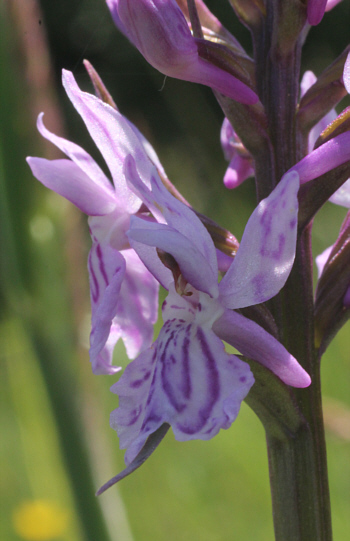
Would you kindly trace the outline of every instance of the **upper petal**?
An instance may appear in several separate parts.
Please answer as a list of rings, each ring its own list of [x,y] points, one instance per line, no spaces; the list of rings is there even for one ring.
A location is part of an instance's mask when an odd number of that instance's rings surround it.
[[[151,178],[151,189],[144,184],[141,179],[136,168],[136,163],[132,156],[128,156],[125,161],[124,168],[125,174],[128,182],[150,210],[158,221],[165,222],[180,233],[195,245],[196,249],[201,252],[210,267],[212,273],[217,278],[218,268],[215,248],[211,238],[206,228],[195,214],[190,208],[170,194],[162,182],[154,168]]]
[[[113,197],[115,196],[113,187],[111,183],[98,165],[86,151],[76,144],[54,134],[46,128],[43,122],[43,113],[38,115],[37,123],[37,127],[42,136],[54,144],[74,162],[78,165],[80,169],[90,177],[90,182],[96,184],[101,189],[103,189]]]
[[[145,151],[141,142],[128,121],[117,111],[94,96],[81,91],[76,83],[73,74],[63,69],[63,84],[70,99],[84,121],[89,132],[104,158],[110,170],[113,180],[117,197],[126,212],[133,213],[137,211],[141,202],[126,184],[123,172],[123,163],[126,155],[130,153],[134,155],[137,161],[137,166],[143,180],[148,181],[153,166]]]
[[[292,171],[284,176],[268,198],[262,200],[251,216],[246,227],[236,256],[228,271],[219,284],[220,296],[224,305],[229,308],[241,308],[261,303],[276,295],[286,282],[294,261],[296,244],[298,203],[297,196],[299,185],[299,176]]]
[[[69,160],[64,159],[58,160],[47,160],[42,158],[28,157],[27,161],[31,169],[34,176],[45,186],[66,198],[74,204],[85,213],[90,216],[100,216],[111,213],[115,208],[116,204],[113,192],[108,190],[103,186],[97,183],[89,176],[75,163]]]

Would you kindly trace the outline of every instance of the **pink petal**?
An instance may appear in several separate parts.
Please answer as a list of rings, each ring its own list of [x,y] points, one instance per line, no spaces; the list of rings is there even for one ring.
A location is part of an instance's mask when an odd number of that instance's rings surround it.
[[[113,186],[101,169],[88,153],[79,146],[71,142],[52,133],[44,126],[43,119],[44,114],[42,113],[38,115],[37,123],[37,127],[42,136],[44,137],[55,145],[73,161],[78,165],[78,167],[90,177],[90,182],[95,184],[102,189],[103,189],[113,197],[115,197]]]
[[[223,180],[225,187],[229,189],[233,189],[237,187],[241,184],[248,178],[254,174],[254,170],[249,159],[241,157],[240,155],[236,154],[232,159],[226,172]]]
[[[124,168],[125,175],[128,182],[150,210],[159,222],[165,222],[180,233],[190,241],[196,245],[196,249],[202,254],[211,270],[211,274],[215,276],[215,284],[217,281],[218,268],[215,248],[211,238],[207,230],[192,210],[169,193],[165,187],[155,169],[151,177],[151,190],[143,183],[136,169],[135,159],[131,156],[128,156],[125,161]]]
[[[134,250],[137,254],[145,266],[149,271],[164,288],[164,289],[168,289],[170,284],[173,282],[173,276],[171,271],[163,264],[158,256],[156,248],[153,246],[149,246],[140,242],[138,242],[132,238],[129,231],[129,237],[130,245]],[[147,222],[145,221],[144,227]]]
[[[230,344],[247,357],[260,363],[276,374],[283,382],[290,386],[303,388],[310,385],[311,381],[309,376],[296,360],[284,347],[281,343],[256,323],[235,312],[227,309],[222,316],[213,324],[213,330],[218,337]]]
[[[350,178],[330,197],[329,201],[333,203],[350,209]]]
[[[90,357],[95,374],[111,374],[121,369],[112,366],[113,351],[116,343],[121,337],[125,345],[129,358],[134,358],[143,350],[150,346],[153,336],[153,326],[157,319],[158,313],[158,285],[153,276],[149,273],[133,250],[124,250],[123,255],[108,246],[102,246],[94,241],[89,257],[89,265],[91,292],[92,316],[92,329],[90,339]]]
[[[114,331],[111,335],[111,327],[113,319],[117,312],[121,286],[125,273],[125,261],[119,252],[108,246],[102,246],[98,243],[94,242],[89,255],[88,263],[92,312],[92,327],[90,337],[90,360],[92,364],[92,369],[95,374],[113,374],[121,368],[112,366],[112,356],[114,346],[119,337]]]
[[[327,12],[331,10],[343,0],[327,0],[326,8],[325,11]]]
[[[315,150],[314,150],[291,168],[288,172],[295,171],[299,174],[301,184],[314,179],[324,174],[350,160],[350,132],[348,131],[337,136],[323,144]]]
[[[131,228],[128,234],[129,238],[140,243],[156,247],[172,255],[180,267],[181,273],[186,280],[188,282],[197,289],[207,293],[214,298],[218,296],[217,273],[214,274],[205,257],[198,249],[196,245],[196,232],[193,230],[193,242],[180,233],[176,230],[164,224],[160,224],[147,222],[147,228],[143,228],[144,220],[134,217],[131,221]]]
[[[133,360],[139,353],[147,348],[151,345],[153,337],[153,327],[157,320],[158,316],[158,292],[159,286],[156,280],[145,267],[134,250],[129,249],[122,252],[124,258],[126,263],[126,269],[124,279],[121,287],[117,313],[113,321],[113,328],[120,328],[120,335],[125,345],[128,357]]]
[[[241,308],[261,303],[276,295],[286,282],[294,261],[296,243],[297,225],[299,176],[292,172],[285,175],[267,199],[262,200],[251,216],[246,227],[236,256],[228,271],[219,284],[220,296],[224,305],[229,308]]]
[[[307,5],[307,16],[309,24],[314,25],[318,25],[321,21],[325,12],[327,1],[328,0],[308,0]]]
[[[70,201],[86,214],[92,216],[99,216],[107,214],[111,212],[115,209],[116,203],[112,192],[95,182],[75,163],[69,160],[64,159],[60,160],[48,160],[41,158],[28,157],[27,161],[31,169],[33,174],[43,185],[64,197]]]
[[[333,248],[333,245],[330,246],[319,255],[315,258],[315,260],[318,272],[318,279],[321,276],[325,265],[328,260]]]
[[[129,123],[120,113],[94,96],[81,91],[76,83],[73,74],[63,69],[63,84],[68,96],[84,121],[89,132],[104,158],[108,166],[112,176],[115,188],[116,196],[125,212],[132,214],[139,209],[140,201],[130,190],[126,184],[123,172],[123,163],[127,154],[131,153],[137,158],[138,168],[141,176],[146,182],[149,178],[153,166],[146,154],[139,139]]]
[[[349,53],[346,60],[344,67],[343,75],[344,85],[348,93],[350,94],[350,53]]]

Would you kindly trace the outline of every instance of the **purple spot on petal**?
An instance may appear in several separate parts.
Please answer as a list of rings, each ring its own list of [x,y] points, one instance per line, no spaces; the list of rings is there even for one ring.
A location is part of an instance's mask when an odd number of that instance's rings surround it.
[[[254,287],[254,293],[255,297],[260,297],[263,295],[265,286],[265,278],[263,273],[258,273],[251,281],[251,282]]]
[[[130,412],[131,418],[125,425],[126,426],[130,426],[133,424],[135,424],[139,418],[142,411],[142,407],[140,406],[137,408],[136,408]]]
[[[181,431],[187,434],[194,434],[200,431],[206,424],[209,420],[212,411],[220,395],[220,381],[215,359],[208,344],[204,333],[202,329],[198,327],[197,332],[197,336],[203,356],[205,360],[205,368],[207,375],[207,391],[206,402],[204,406],[200,408],[197,414],[196,422],[191,423],[191,425],[183,425],[179,424],[178,427]]]
[[[144,374],[143,378],[141,378],[130,383],[130,387],[133,388],[139,388],[142,384],[143,383],[148,380],[152,372],[148,371]]]
[[[283,232],[278,235],[278,246],[276,249],[272,249],[271,245],[264,245],[260,248],[260,254],[262,257],[266,257],[272,259],[279,260],[282,256],[285,246],[286,238]],[[270,243],[271,244],[271,240]]]
[[[297,220],[295,217],[294,219],[290,221],[290,227],[292,231],[296,226]]]
[[[161,421],[161,417],[156,415],[153,411],[143,422],[141,429],[141,431],[146,431],[154,427],[151,425],[153,425]]]

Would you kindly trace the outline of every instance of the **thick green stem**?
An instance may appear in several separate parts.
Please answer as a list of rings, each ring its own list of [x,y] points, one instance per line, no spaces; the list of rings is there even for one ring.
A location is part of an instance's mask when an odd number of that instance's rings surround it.
[[[329,493],[328,488],[326,455],[321,402],[320,381],[318,375],[314,374],[312,385],[309,389],[299,392],[305,395],[304,402],[312,403],[313,410],[312,419],[295,434],[281,439],[267,435],[268,452],[274,523],[276,541],[328,541],[332,538]]]
[[[282,327],[284,342],[288,349],[311,375],[312,383],[308,389],[295,389],[295,395],[301,412],[307,423],[295,434],[282,440],[267,436],[276,541],[330,541],[332,537],[329,490],[328,483],[325,439],[324,432],[321,395],[320,368],[319,361],[314,345],[312,283],[310,259],[310,244],[311,226],[308,227],[298,241],[296,260],[291,274],[285,288],[280,294],[283,318]]]
[[[319,359],[314,344],[314,313],[312,281],[311,224],[298,239],[295,263],[286,285],[279,295],[270,301],[269,307],[276,321],[281,341],[311,376],[313,382],[309,388],[293,390],[293,394],[303,420],[296,430],[287,430],[279,433],[271,429],[268,422],[264,422],[267,440],[274,523],[276,541],[328,541],[332,539],[325,442],[322,409]],[[276,0],[268,5],[265,26],[255,40],[257,71],[257,84],[268,122],[268,129],[273,151],[261,161],[256,157],[256,181],[258,188],[258,199],[265,197],[280,180],[283,174],[303,157],[306,145],[296,123],[296,110],[299,91],[299,73],[301,50],[301,41],[297,31],[302,22],[303,13],[294,12],[295,38],[294,45],[292,33],[288,34],[288,24],[282,26],[285,22],[283,10],[286,5]],[[267,179],[260,174],[269,159],[274,166],[271,170],[271,178]],[[278,25],[286,30],[284,41],[283,31],[276,29]]]

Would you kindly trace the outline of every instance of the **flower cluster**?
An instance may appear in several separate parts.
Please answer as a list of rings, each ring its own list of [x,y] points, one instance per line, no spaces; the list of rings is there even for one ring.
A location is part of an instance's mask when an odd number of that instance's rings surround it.
[[[63,84],[69,98],[81,117],[110,170],[110,180],[93,159],[79,146],[53,134],[43,125],[42,114],[37,121],[40,133],[66,154],[67,158],[53,161],[30,157],[28,162],[35,177],[44,185],[69,200],[88,216],[92,243],[88,261],[92,315],[90,358],[94,374],[113,374],[121,369],[113,364],[113,348],[120,337],[124,341],[130,362],[111,390],[119,396],[119,407],[111,414],[111,425],[118,433],[121,447],[126,449],[125,463],[132,464],[144,447],[149,437],[165,425],[171,425],[177,440],[208,439],[231,426],[254,383],[253,373],[246,359],[258,363],[287,386],[302,388],[311,385],[310,376],[283,344],[266,303],[283,289],[294,266],[298,234],[327,199],[350,208],[350,180],[331,177],[333,171],[350,161],[350,133],[344,126],[344,117],[322,103],[314,108],[327,82],[307,71],[302,81],[298,115],[306,151],[301,159],[281,175],[268,195],[261,199],[246,225],[237,253],[221,252],[210,227],[174,190],[154,150],[137,129],[117,109],[105,90],[99,97],[81,91],[71,72],[63,71]],[[257,159],[251,125],[259,126],[258,133],[268,137],[263,104],[259,100],[251,60],[237,41],[208,10],[202,1],[162,0],[106,0],[115,23],[150,63],[164,74],[209,86],[217,93],[226,115],[221,132],[221,140],[225,155],[230,164],[223,183],[232,189],[255,174]],[[349,252],[350,220],[348,215],[335,245],[318,259],[320,279],[316,297],[316,310],[329,301],[329,280],[343,267],[335,305],[327,320],[318,319],[322,337],[331,334],[329,320],[350,308]],[[307,7],[299,6],[306,24],[318,24],[330,3],[309,0]],[[157,319],[159,284],[168,292],[162,307],[163,326],[153,342],[153,326]],[[253,27],[264,14],[255,2],[254,9],[240,12],[242,18]],[[341,98],[350,88],[350,59],[348,55],[341,82]],[[247,128],[232,126],[237,117],[248,119]],[[224,344],[232,345],[242,356],[228,353]],[[101,88],[103,84],[91,69],[92,81]],[[254,306],[250,315],[244,310]]]
[[[220,283],[217,253],[210,235],[193,210],[170,194],[162,182],[158,172],[164,173],[153,150],[129,121],[107,103],[79,89],[71,73],[63,71],[63,83],[70,99],[80,114],[113,175],[111,184],[94,160],[80,147],[54,135],[45,128],[40,114],[38,121],[39,132],[65,152],[69,159],[51,161],[40,158],[27,158],[33,174],[46,186],[67,198],[88,215],[92,244],[88,262],[92,310],[92,323],[90,357],[95,374],[112,374],[121,368],[112,366],[113,347],[120,336],[124,341],[130,358],[137,356],[112,390],[120,396],[120,406],[112,415],[112,425],[117,429],[122,447],[129,449],[125,460],[132,461],[149,435],[165,422],[172,424],[177,439],[210,438],[222,428],[228,428],[237,415],[241,403],[254,381],[249,366],[238,358],[225,352],[222,339],[234,346],[243,354],[269,368],[287,384],[301,387],[310,384],[309,377],[296,361],[274,337],[254,322],[234,310],[268,301],[283,287],[293,263],[296,243],[299,177],[297,173],[289,173],[266,200],[261,202],[249,220],[237,254]],[[156,319],[158,283],[170,292],[162,308],[164,324],[156,342],[151,344],[152,326]]]

